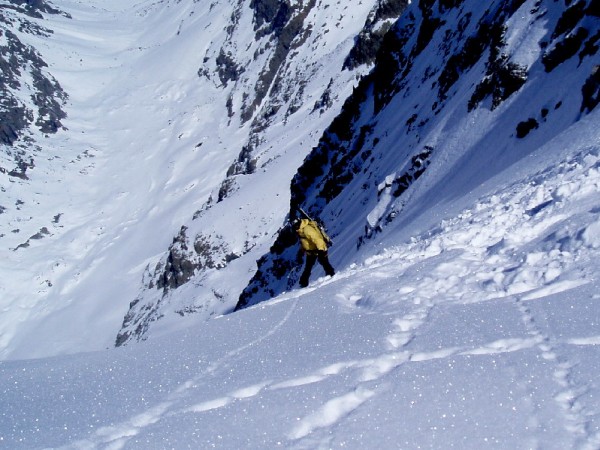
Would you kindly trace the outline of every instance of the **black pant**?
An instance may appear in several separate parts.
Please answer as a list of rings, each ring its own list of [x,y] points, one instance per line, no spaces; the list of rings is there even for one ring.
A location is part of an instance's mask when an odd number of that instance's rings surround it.
[[[318,260],[321,265],[324,269],[326,274],[330,276],[334,276],[335,272],[328,259],[327,251],[312,251],[310,252],[306,252],[306,261],[304,269],[299,282],[300,286],[304,287],[308,286],[310,274],[315,263]]]

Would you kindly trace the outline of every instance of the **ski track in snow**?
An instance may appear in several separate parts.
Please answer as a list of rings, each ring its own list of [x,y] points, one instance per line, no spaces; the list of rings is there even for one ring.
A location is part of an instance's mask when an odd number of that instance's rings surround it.
[[[585,386],[578,386],[573,383],[570,376],[570,371],[573,366],[568,360],[560,357],[555,346],[550,337],[544,334],[537,326],[534,316],[524,303],[516,296],[515,303],[521,314],[523,322],[534,343],[542,354],[542,358],[554,362],[553,371],[553,377],[559,388],[559,392],[554,398],[564,414],[565,420],[565,428],[575,436],[579,438],[587,438],[587,422],[583,405],[578,402],[578,397],[585,392]]]
[[[67,445],[64,449],[121,448],[145,427],[168,417],[184,414],[200,414],[260,395],[265,392],[289,389],[322,382],[333,376],[346,375],[350,382],[347,390],[324,400],[322,404],[289,426],[287,436],[293,448],[321,448],[329,445],[330,429],[343,421],[371,399],[385,391],[385,377],[401,366],[451,357],[490,355],[528,350],[538,351],[556,385],[555,404],[562,418],[564,430],[573,439],[575,447],[590,450],[600,448],[600,434],[591,430],[590,417],[599,411],[587,411],[583,395],[589,387],[575,382],[572,371],[576,363],[560,350],[559,345],[593,346],[600,344],[600,336],[589,336],[558,341],[543,331],[529,304],[542,296],[564,291],[586,283],[586,274],[574,267],[575,262],[595,257],[594,250],[600,247],[600,216],[598,155],[588,155],[557,166],[549,184],[538,184],[531,180],[489,197],[476,206],[476,213],[468,210],[407,244],[388,249],[340,272],[334,278],[321,278],[307,288],[288,293],[252,308],[265,308],[283,302],[290,302],[286,313],[279,323],[265,334],[227,354],[173,392],[162,402],[122,423],[100,429],[87,439]],[[376,313],[390,316],[390,326],[381,355],[375,358],[343,361],[291,378],[237,387],[228,394],[183,407],[182,403],[190,389],[203,382],[203,378],[230,364],[246,350],[278,332],[295,312],[301,297],[318,289],[334,289],[338,283],[342,287],[333,297],[340,307],[356,313]],[[450,346],[432,350],[420,348],[414,343],[436,309],[451,306],[467,306],[488,301],[504,301],[515,309],[522,322],[523,337],[507,337],[471,346]],[[570,229],[568,216],[561,213],[562,201],[566,198],[581,205],[580,213],[593,215],[586,230]],[[369,292],[382,293],[374,287],[388,279],[417,280],[417,284],[406,285],[384,298],[374,298]],[[534,429],[541,424],[535,414],[535,405],[529,405],[534,412],[530,425]],[[520,387],[526,394],[530,388],[524,382]],[[503,233],[504,229],[511,230],[510,236]]]
[[[441,259],[430,275],[426,275],[418,286],[405,286],[398,291],[398,300],[382,299],[379,306],[368,297],[368,281],[363,279],[346,285],[345,291],[336,295],[338,301],[361,308],[381,307],[386,311],[396,303],[412,303],[412,309],[392,320],[393,327],[387,338],[387,354],[373,361],[350,364],[348,368],[360,366],[362,383],[346,394],[325,403],[321,409],[305,417],[289,436],[294,439],[302,438],[319,428],[333,425],[333,418],[342,419],[374,394],[364,384],[381,378],[402,364],[457,355],[474,355],[513,352],[536,347],[544,359],[554,362],[553,375],[558,391],[554,399],[564,415],[564,427],[583,446],[597,449],[598,436],[590,436],[585,406],[577,400],[586,391],[586,387],[575,384],[570,377],[573,364],[566,357],[560,356],[554,342],[537,327],[535,318],[524,300],[563,291],[587,282],[579,280],[560,280],[560,276],[573,261],[591,256],[588,251],[598,246],[597,236],[598,204],[591,210],[597,219],[587,230],[576,230],[575,234],[569,232],[567,218],[559,213],[549,213],[552,208],[560,208],[560,202],[567,197],[572,202],[597,196],[600,186],[600,175],[597,162],[598,154],[580,157],[557,168],[560,185],[538,186],[534,183],[516,185],[508,192],[498,196],[492,196],[478,206],[477,216],[467,211],[453,221],[447,223],[426,239],[418,240],[404,250],[394,249],[367,261],[363,269],[346,271],[344,278],[360,275],[360,271],[377,269],[376,278],[385,279],[419,267],[422,261]],[[420,327],[427,322],[433,308],[443,302],[470,303],[496,299],[504,296],[511,298],[522,319],[529,338],[501,339],[475,349],[447,348],[432,352],[402,352],[413,340]],[[565,231],[553,229],[565,225],[567,230],[561,244],[566,248],[539,249],[545,244],[538,237]],[[571,176],[582,170],[586,172],[581,183]],[[500,234],[507,227],[516,233],[506,238]],[[597,337],[592,337],[580,343],[593,345]],[[530,243],[534,246],[527,254],[522,254],[522,248],[528,248]],[[486,222],[475,224],[474,219],[486,217]],[[489,267],[489,273],[477,271],[479,267]],[[595,238],[584,237],[590,229]]]
[[[176,409],[177,404],[185,398],[188,391],[196,386],[206,376],[215,372],[245,350],[259,343],[277,332],[293,314],[297,304],[297,300],[292,302],[291,306],[282,320],[265,334],[250,342],[243,345],[238,348],[227,353],[220,359],[208,366],[203,372],[179,386],[173,393],[169,394],[165,402],[151,408],[147,411],[119,424],[101,428],[91,437],[59,448],[64,450],[71,449],[89,449],[102,448],[116,450],[124,448],[130,438],[138,435],[143,428],[159,421],[164,417],[187,412],[202,412],[223,407],[235,400],[249,398],[258,394],[268,383],[245,387],[234,391],[228,396],[206,401],[186,409]]]

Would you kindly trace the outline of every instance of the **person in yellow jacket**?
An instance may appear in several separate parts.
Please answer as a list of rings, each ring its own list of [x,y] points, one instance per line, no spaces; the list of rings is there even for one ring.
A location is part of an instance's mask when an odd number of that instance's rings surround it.
[[[306,260],[304,269],[298,284],[302,287],[308,286],[310,275],[313,267],[318,259],[328,276],[333,276],[335,272],[328,259],[328,245],[330,241],[328,237],[314,220],[306,219],[296,219],[293,224],[300,241],[300,243],[306,255]]]

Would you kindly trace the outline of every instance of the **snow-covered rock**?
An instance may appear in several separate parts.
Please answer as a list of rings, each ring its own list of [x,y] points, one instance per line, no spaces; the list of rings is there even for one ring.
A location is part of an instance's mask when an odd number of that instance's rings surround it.
[[[598,70],[597,47],[599,21],[593,6],[581,2],[568,6],[555,2],[496,1],[484,8],[477,2],[460,1],[456,2],[418,2],[411,6],[386,37],[372,73],[364,77],[293,180],[290,216],[300,206],[327,222],[336,241],[345,246],[332,252],[338,264],[346,264],[354,249],[389,226],[401,226],[429,209],[442,209],[451,193],[474,190],[526,157],[592,111],[587,106],[590,98],[597,98],[598,88],[590,88]],[[258,271],[241,296],[238,308],[261,301],[291,288],[298,277],[297,246],[283,231],[268,255],[260,259]]]

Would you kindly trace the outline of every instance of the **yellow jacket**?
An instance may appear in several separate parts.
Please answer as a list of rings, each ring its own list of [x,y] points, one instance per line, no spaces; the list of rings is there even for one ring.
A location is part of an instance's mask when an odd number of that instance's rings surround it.
[[[317,223],[308,219],[302,219],[297,231],[302,248],[306,251],[327,251],[327,238],[324,236]]]

